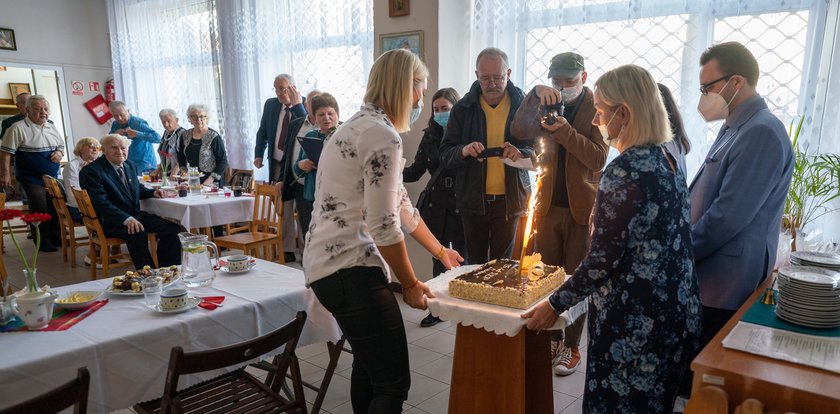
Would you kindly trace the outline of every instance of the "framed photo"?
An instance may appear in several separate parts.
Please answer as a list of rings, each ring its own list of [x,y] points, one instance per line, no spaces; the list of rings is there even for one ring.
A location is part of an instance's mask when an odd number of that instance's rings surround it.
[[[15,99],[19,94],[24,93],[31,93],[31,89],[29,83],[8,83],[11,93],[12,99]]]
[[[0,28],[0,49],[11,50],[17,50],[15,37],[13,29],[4,28]],[[406,3],[406,9],[407,7],[407,1]]]
[[[408,16],[410,12],[409,0],[388,0],[389,6],[389,17],[393,17]]]
[[[406,32],[390,34],[381,34],[379,39],[380,41],[380,54],[387,52],[387,51],[401,48],[409,50],[423,59],[423,31],[413,31],[411,32]]]

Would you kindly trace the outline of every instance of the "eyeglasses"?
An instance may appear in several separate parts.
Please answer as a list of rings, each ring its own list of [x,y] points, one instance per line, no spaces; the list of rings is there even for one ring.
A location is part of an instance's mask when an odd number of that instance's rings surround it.
[[[208,119],[208,116],[206,115],[191,115],[190,114],[189,119],[194,120],[204,120]]]
[[[281,88],[273,88],[271,89],[275,92],[282,93],[280,94],[284,93],[290,89],[290,87],[283,87]]]
[[[481,76],[483,77],[479,77],[479,82],[483,84],[488,84],[492,82],[495,85],[501,85],[506,82],[506,77],[504,76]]]
[[[717,79],[706,83],[701,85],[699,89],[701,94],[705,96],[706,95],[708,94],[708,89],[713,85],[718,82],[726,80],[727,81],[733,76],[737,75],[735,74],[730,74]]]

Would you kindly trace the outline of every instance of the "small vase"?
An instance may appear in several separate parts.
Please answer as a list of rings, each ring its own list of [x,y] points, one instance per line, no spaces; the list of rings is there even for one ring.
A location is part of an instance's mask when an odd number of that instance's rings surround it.
[[[161,187],[164,188],[169,187],[170,185],[169,178],[167,174],[163,174],[162,176],[161,183]]]
[[[38,283],[36,275],[38,270],[33,268],[31,271],[26,269],[23,270],[27,286],[28,292],[33,293],[40,291],[40,287]]]

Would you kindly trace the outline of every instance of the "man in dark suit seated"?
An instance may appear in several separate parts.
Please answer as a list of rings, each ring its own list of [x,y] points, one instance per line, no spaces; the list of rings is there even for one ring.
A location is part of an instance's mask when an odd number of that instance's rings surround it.
[[[121,135],[109,134],[102,138],[101,142],[104,155],[83,168],[80,173],[80,184],[83,189],[87,190],[106,235],[125,240],[134,265],[139,269],[146,265],[154,266],[148,244],[147,232],[156,233],[158,240],[158,260],[161,267],[181,263],[181,245],[177,234],[182,230],[179,225],[140,210],[139,200],[152,197],[162,198],[164,194],[162,190],[152,190],[139,185],[137,165],[127,160],[129,140]]]

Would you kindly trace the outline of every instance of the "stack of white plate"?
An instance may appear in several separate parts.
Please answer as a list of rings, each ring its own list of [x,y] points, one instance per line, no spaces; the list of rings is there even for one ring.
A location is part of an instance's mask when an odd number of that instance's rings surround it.
[[[796,251],[791,253],[791,264],[797,266],[811,266],[824,268],[840,272],[840,254],[836,253],[830,253],[810,251]]]
[[[832,328],[840,326],[840,272],[817,267],[797,266],[790,266],[779,269],[778,283],[779,289],[779,297],[776,309],[776,315],[787,321],[812,328]]]

